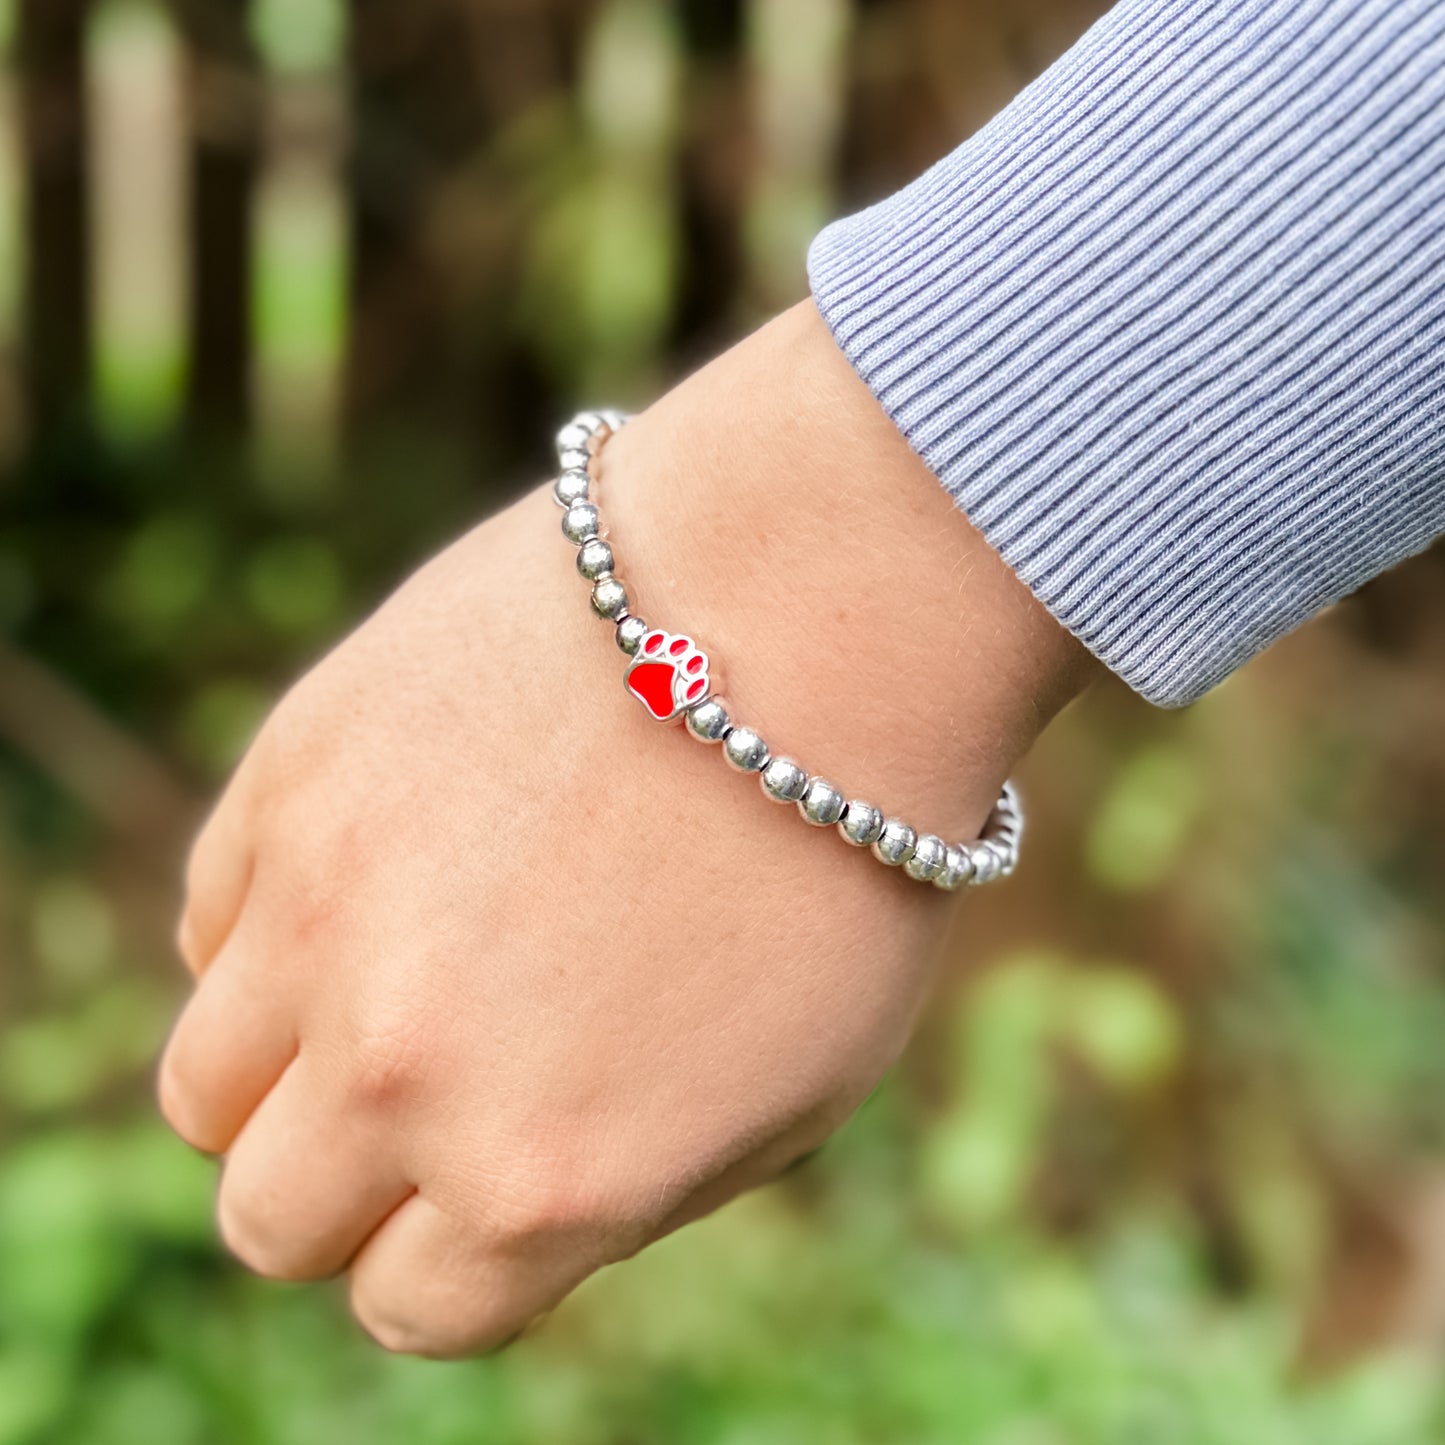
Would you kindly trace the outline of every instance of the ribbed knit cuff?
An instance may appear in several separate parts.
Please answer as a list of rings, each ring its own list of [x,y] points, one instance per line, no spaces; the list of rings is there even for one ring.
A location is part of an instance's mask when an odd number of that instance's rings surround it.
[[[823,230],[808,254],[813,294],[842,349],[906,437],[993,546],[1060,621],[1139,693],[1164,706],[1191,701],[1290,628],[1445,531],[1445,5],[1419,0],[1124,0],[987,126],[897,196]]]

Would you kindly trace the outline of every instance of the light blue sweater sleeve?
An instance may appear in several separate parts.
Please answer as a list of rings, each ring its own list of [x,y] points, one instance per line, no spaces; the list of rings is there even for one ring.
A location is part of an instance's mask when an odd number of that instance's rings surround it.
[[[1286,631],[1445,531],[1445,0],[1124,0],[986,126],[899,194],[823,230],[808,253],[812,291],[840,346],[907,438],[982,533],[1054,615],[1136,690],[1161,705],[1188,703]]]

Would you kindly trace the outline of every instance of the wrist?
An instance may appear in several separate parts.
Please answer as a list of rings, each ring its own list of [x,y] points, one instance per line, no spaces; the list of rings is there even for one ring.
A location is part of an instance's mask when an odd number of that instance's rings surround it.
[[[805,758],[809,767],[926,827],[971,837],[985,818],[1007,773],[1052,716],[1088,683],[1098,666],[1013,575],[964,518],[851,369],[810,301],[788,311],[669,393],[610,441],[599,459],[599,482],[635,608],[654,624],[690,632],[710,653],[734,710],[765,733],[774,751]]]

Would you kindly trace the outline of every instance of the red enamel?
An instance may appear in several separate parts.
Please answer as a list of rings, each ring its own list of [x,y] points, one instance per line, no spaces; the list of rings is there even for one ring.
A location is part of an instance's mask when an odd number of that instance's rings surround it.
[[[634,666],[627,675],[627,686],[658,720],[667,720],[675,711],[672,687],[675,670],[674,663],[663,661],[652,662],[648,661]]]
[[[686,652],[690,644],[686,637],[677,637],[672,642],[668,650],[671,656],[677,657]]]

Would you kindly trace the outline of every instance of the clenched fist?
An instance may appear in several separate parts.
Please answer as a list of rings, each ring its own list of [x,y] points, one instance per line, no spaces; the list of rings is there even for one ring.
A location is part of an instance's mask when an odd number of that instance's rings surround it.
[[[530,494],[434,559],[284,699],[260,734],[194,848],[180,941],[197,983],[160,1066],[161,1106],[185,1140],[224,1157],[218,1212],[223,1237],[244,1263],[269,1276],[310,1280],[348,1270],[356,1317],[386,1347],[425,1354],[462,1355],[506,1341],[593,1271],[772,1176],[817,1144],[856,1107],[905,1043],[956,899],[913,882],[769,803],[710,748],[652,722],[619,683],[625,660],[588,606],[546,489]],[[694,636],[727,671],[723,693],[774,745],[884,807],[945,835],[970,836],[1033,735],[1088,679],[1091,663],[983,544],[884,417],[805,303],[672,392],[608,444],[598,486],[638,612]]]

